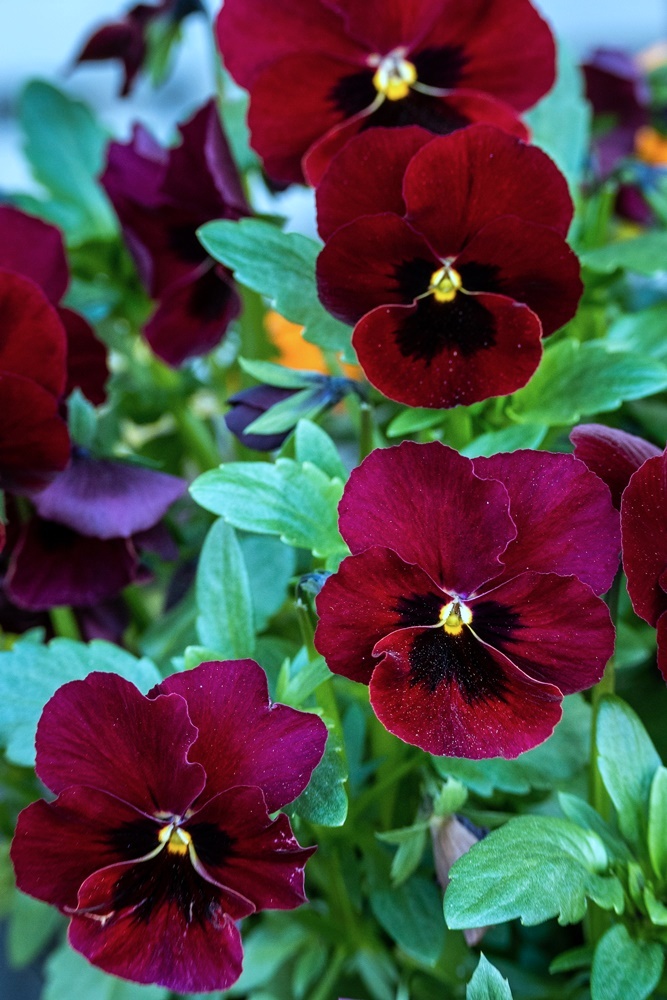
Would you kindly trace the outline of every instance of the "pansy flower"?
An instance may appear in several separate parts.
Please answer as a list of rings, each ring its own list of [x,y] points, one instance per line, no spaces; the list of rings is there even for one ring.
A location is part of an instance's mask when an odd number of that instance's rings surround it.
[[[445,408],[515,391],[527,383],[542,357],[542,338],[560,328],[575,312],[582,290],[577,259],[564,240],[574,211],[564,178],[544,152],[490,126],[476,125],[436,139],[421,129],[374,130],[352,139],[331,164],[317,191],[318,228],[326,243],[317,261],[318,292],[324,305],[335,317],[355,326],[352,341],[362,368],[371,383],[391,399],[413,406]]]
[[[340,531],[353,553],[326,582],[316,601],[320,618],[314,642],[332,671],[369,685],[371,705],[384,727],[404,740],[435,754],[477,758],[495,756],[514,757],[547,739],[560,717],[562,696],[591,686],[599,680],[613,650],[614,632],[605,603],[597,596],[609,588],[618,564],[619,538],[618,519],[606,486],[573,456],[526,451],[470,460],[438,442],[422,445],[408,441],[395,448],[376,450],[352,474],[340,504]]]
[[[165,680],[145,697],[133,684],[114,674],[95,673],[61,687],[45,707],[36,734],[36,773],[57,799],[32,803],[19,817],[11,853],[19,889],[57,907],[70,918],[69,939],[72,947],[105,971],[141,983],[153,983],[184,993],[226,989],[241,973],[242,945],[236,920],[265,908],[290,909],[304,902],[304,866],[314,848],[300,848],[285,815],[269,816],[302,792],[323,752],[327,728],[317,716],[269,703],[265,674],[253,660],[208,663]]]
[[[120,220],[123,232],[147,292],[159,303],[143,332],[155,355],[174,367],[189,358],[209,352],[217,345],[240,310],[240,301],[230,272],[210,258],[196,237],[198,226],[217,218],[236,220],[250,213],[214,101],[210,101],[179,129],[183,141],[172,149],[163,149],[142,126],[136,126],[130,144],[110,143],[107,166],[101,180]]]
[[[330,158],[357,132],[376,126],[420,125],[435,133],[447,133],[475,121],[489,122],[525,138],[527,133],[517,114],[531,107],[552,85],[555,72],[554,42],[549,28],[528,0],[419,0],[409,3],[400,0],[234,0],[225,0],[217,22],[218,43],[225,64],[236,81],[250,91],[249,123],[253,144],[270,176],[281,183],[306,179],[316,186]]]

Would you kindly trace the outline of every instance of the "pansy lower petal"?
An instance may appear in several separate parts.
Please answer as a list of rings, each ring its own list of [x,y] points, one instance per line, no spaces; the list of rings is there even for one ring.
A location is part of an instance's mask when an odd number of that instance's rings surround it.
[[[370,683],[371,705],[385,727],[401,739],[434,754],[478,759],[495,756],[512,758],[546,740],[561,717],[562,694],[556,687],[538,682],[526,676],[501,653],[479,641],[465,627],[459,636],[446,635],[443,629],[407,629],[389,636],[376,646],[375,653],[385,655],[376,668]]]
[[[327,733],[325,724],[317,716],[282,705],[270,703],[266,676],[258,664],[251,660],[204,663],[194,670],[172,675],[149,694],[176,693],[185,699],[192,722],[199,728],[199,736],[187,759],[202,763],[207,775],[206,794],[208,798],[237,785],[255,785],[263,790],[270,813],[297,797],[306,786],[313,770],[323,754]],[[224,746],[218,736],[222,731],[225,735]]]
[[[337,572],[327,580],[317,598],[317,608],[320,618],[315,635],[315,645],[333,672],[367,684],[377,663],[372,649],[383,637],[397,629],[413,626],[437,624],[442,607],[450,600],[419,567],[405,562],[389,548],[374,547],[343,560]]]
[[[536,371],[542,355],[541,325],[536,314],[526,306],[503,295],[458,293],[454,301],[439,304],[431,295],[414,306],[383,305],[366,314],[356,325],[352,340],[361,366],[370,382],[390,399],[415,407],[449,408],[511,393],[525,385]]]
[[[68,465],[71,448],[67,425],[60,416],[56,397],[29,378],[0,372],[0,487],[16,493],[41,489]]]
[[[500,572],[503,551],[516,530],[509,513],[507,495],[501,483],[481,482],[474,474],[471,461],[438,442],[423,444],[405,442],[396,447],[374,451],[352,473],[339,506],[341,532],[354,555],[376,545],[392,549],[404,562],[416,564],[445,590],[465,597]]]
[[[44,708],[36,734],[36,772],[47,787],[58,794],[71,785],[88,785],[120,798],[149,815],[160,813],[184,814],[205,786],[205,773],[201,765],[188,760],[188,753],[197,736],[197,727],[191,720],[185,700],[175,695],[148,699],[131,683],[118,675],[94,672],[84,680],[72,681],[59,688]]]
[[[622,494],[632,476],[646,460],[661,455],[660,449],[642,438],[619,429],[597,424],[581,424],[571,431],[570,438],[574,446],[574,454],[611,489],[613,505],[619,510]]]
[[[667,595],[659,582],[667,566],[667,520],[664,515],[667,505],[667,454],[662,454],[646,461],[632,476],[622,498],[621,507],[621,522],[623,557],[623,566],[627,577],[628,591],[635,613],[655,627],[659,617],[667,608]]]
[[[586,689],[599,681],[613,652],[615,634],[607,606],[589,587],[573,577],[563,577],[553,574],[523,573],[472,601],[469,606],[472,613],[471,629],[482,641],[501,652],[526,674],[536,680],[557,686],[565,695]]]
[[[512,453],[474,459],[475,472],[480,476],[502,482],[510,494],[510,511],[517,528],[517,540],[509,545],[503,556],[505,567],[504,579],[529,571],[575,576],[592,588],[596,594],[604,593],[610,587],[618,567],[618,557],[620,549],[618,516],[612,505],[608,488],[572,455],[523,450]]]

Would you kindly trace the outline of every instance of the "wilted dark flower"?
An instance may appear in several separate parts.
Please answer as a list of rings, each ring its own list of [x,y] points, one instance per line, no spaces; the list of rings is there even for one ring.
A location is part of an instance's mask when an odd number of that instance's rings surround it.
[[[225,989],[239,977],[243,950],[236,920],[263,908],[291,909],[305,901],[302,870],[314,848],[300,848],[285,815],[269,816],[303,791],[324,749],[327,729],[318,717],[269,702],[265,675],[253,660],[206,663],[191,671],[170,677],[144,697],[131,683],[114,674],[95,673],[61,687],[46,705],[37,730],[37,775],[58,799],[33,803],[20,814],[11,853],[20,889],[55,906],[70,917],[70,945],[106,971],[140,983],[154,983],[185,993]]]
[[[444,816],[434,816],[430,823],[430,829],[436,875],[442,890],[446,890],[450,880],[449,873],[452,865],[489,832],[476,826],[464,817],[453,814]],[[463,930],[464,937],[469,947],[474,947],[480,943],[488,929],[487,927],[476,927]]]

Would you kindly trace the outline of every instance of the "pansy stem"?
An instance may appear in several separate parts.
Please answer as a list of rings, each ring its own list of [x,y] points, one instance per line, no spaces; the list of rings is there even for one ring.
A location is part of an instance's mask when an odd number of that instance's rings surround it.
[[[300,597],[297,597],[295,603],[296,614],[302,641],[306,649],[309,661],[313,661],[317,658],[318,654],[314,646],[314,634],[308,606]]]
[[[359,456],[359,461],[362,462],[372,451],[374,447],[374,426],[373,409],[370,403],[362,401],[359,407],[360,431]]]
[[[340,945],[334,952],[330,962],[325,973],[320,980],[316,989],[311,995],[310,1000],[328,1000],[335,995],[333,991],[340,972],[347,956],[346,949]]]
[[[213,436],[205,422],[194,413],[192,406],[185,403],[174,406],[173,415],[176,422],[179,434],[186,448],[188,454],[195,459],[202,471],[220,466],[220,453]]]
[[[82,641],[81,633],[72,608],[68,606],[59,606],[50,609],[49,614],[52,626],[56,636],[71,639],[77,641]]]

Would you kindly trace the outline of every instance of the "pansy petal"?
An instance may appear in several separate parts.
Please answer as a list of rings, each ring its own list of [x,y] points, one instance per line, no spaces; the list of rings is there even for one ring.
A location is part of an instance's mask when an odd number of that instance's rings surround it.
[[[184,814],[203,788],[206,776],[201,764],[189,762],[187,754],[197,736],[197,728],[191,721],[185,701],[176,695],[148,699],[131,683],[118,675],[94,672],[85,679],[70,682],[59,688],[44,708],[37,730],[37,774],[47,787],[58,794],[71,785],[87,785],[120,798],[149,815],[160,813]]]
[[[256,785],[264,792],[270,813],[297,797],[306,786],[313,770],[323,754],[327,734],[325,725],[317,716],[282,705],[272,705],[269,700],[266,674],[252,659],[205,663],[193,670],[171,675],[150,693],[177,693],[187,701],[190,717],[199,730],[199,737],[189,753],[189,760],[201,762],[207,774],[206,799],[237,785]],[[219,733],[226,734],[222,742]]]
[[[416,564],[446,591],[466,596],[499,573],[503,551],[516,532],[509,510],[508,496],[502,484],[480,480],[474,473],[471,461],[438,442],[421,445],[413,442],[404,442],[395,448],[375,450],[352,473],[339,506],[341,532],[354,555],[376,545],[393,549],[404,562]]]
[[[597,424],[583,424],[574,428],[570,434],[570,439],[574,446],[574,454],[611,489],[613,505],[619,510],[621,502],[621,497],[631,477],[644,462],[661,454],[660,449],[644,439],[619,429]]]
[[[0,268],[0,313],[2,320],[0,331],[0,371],[17,375],[30,379],[55,396],[59,396],[65,388],[66,372],[66,334],[57,312],[39,286],[32,279]]]
[[[95,405],[100,405],[106,401],[105,385],[110,373],[107,364],[107,352],[103,343],[98,339],[89,323],[79,314],[67,308],[58,308],[58,315],[65,329],[67,338],[67,382],[64,394],[67,398],[75,388],[79,388],[87,399]]]
[[[541,325],[538,317],[529,308],[501,294],[461,294],[453,302],[437,303],[430,295],[415,306],[381,306],[364,316],[355,328],[352,341],[362,368],[369,381],[389,398],[411,406],[443,408],[469,404],[494,396],[506,395],[525,385],[536,371],[542,355]]]
[[[293,835],[287,815],[281,814],[274,821],[269,818],[263,793],[256,787],[237,787],[215,796],[186,824],[198,859],[197,870],[251,902],[257,908],[291,909],[306,901],[304,890],[304,865],[316,848],[301,848]]]
[[[19,816],[11,851],[18,887],[26,893],[62,909],[76,909],[80,886],[91,874],[110,865],[145,856],[159,846],[158,836],[160,825],[120,799],[91,787],[76,786],[65,789],[54,803],[37,801],[23,810]]]
[[[606,664],[613,653],[615,634],[607,606],[590,588],[572,576],[564,577],[553,574],[523,573],[469,603],[473,616],[471,628],[484,643],[500,651],[526,674],[536,680],[555,685],[566,695],[593,686],[601,678]]]
[[[162,518],[173,502],[183,495],[187,486],[186,480],[151,469],[106,459],[97,459],[75,453],[69,466],[52,484],[34,498],[34,505],[42,518],[62,524],[85,535],[103,539],[128,538],[153,526]]]
[[[608,488],[572,455],[525,451],[474,459],[474,470],[479,476],[503,482],[509,493],[511,515],[517,529],[517,540],[509,545],[501,558],[505,566],[504,579],[529,571],[576,576],[598,595],[608,590],[618,569],[619,537],[618,516],[612,505]]]
[[[0,371],[0,487],[14,492],[22,492],[41,489],[68,464],[71,448],[67,426],[58,412],[58,401],[52,394],[30,379]]]
[[[65,293],[69,279],[68,268],[61,234],[57,228],[10,205],[1,205],[0,210],[0,267],[17,272],[33,280],[42,290],[50,302],[56,305]]]
[[[452,599],[439,589],[425,572],[417,566],[406,563],[389,548],[374,547],[343,560],[337,572],[328,578],[317,598],[317,609],[320,617],[315,636],[315,644],[332,671],[359,682],[368,683],[378,661],[372,654],[374,645],[390,632],[410,626],[438,624],[440,610]]]
[[[479,641],[466,629],[458,636],[445,635],[444,630],[415,628],[393,633],[376,645],[375,654],[385,654],[376,668],[370,683],[370,698],[375,713],[386,728],[403,740],[434,754],[476,759],[497,756],[512,758],[546,740],[561,717],[562,693],[555,687],[537,682],[526,676],[501,653]]]
[[[513,215],[533,223],[549,226],[565,237],[573,214],[573,206],[566,181],[556,166],[545,153],[491,126],[479,124],[453,134],[435,139],[413,157],[406,171],[404,182],[404,196],[408,210],[407,218],[443,257],[459,252],[471,236],[498,216]]]
[[[80,913],[73,915],[69,930],[69,943],[103,971],[137,982],[157,984],[180,993],[203,992],[225,989],[237,979],[241,971],[242,947],[240,936],[233,919],[224,909],[221,890],[197,874],[189,860],[163,851],[151,861],[112,866],[94,874],[83,884],[79,897]]]
[[[664,515],[667,505],[667,454],[648,459],[632,476],[621,501],[621,523],[623,554],[623,566],[627,577],[628,589],[634,612],[654,627],[659,617],[667,608],[667,595],[660,583],[667,565],[667,519]]]
[[[344,17],[346,28],[352,37],[361,41],[373,51],[384,55],[397,48],[411,49],[424,37],[437,19],[446,15],[447,0],[400,0],[367,0],[362,5],[356,0],[324,0],[327,5],[341,12]]]

